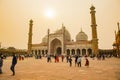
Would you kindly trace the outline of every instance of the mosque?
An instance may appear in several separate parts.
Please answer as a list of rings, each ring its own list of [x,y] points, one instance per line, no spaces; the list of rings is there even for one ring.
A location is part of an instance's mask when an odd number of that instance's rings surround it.
[[[117,54],[120,58],[120,31],[119,22],[117,23],[118,27],[118,31],[116,32],[115,30],[115,40],[113,44],[113,50],[116,52],[114,53],[118,53]]]
[[[42,42],[37,44],[32,44],[32,36],[33,20],[30,20],[29,26],[28,41],[28,53],[37,54],[43,54],[56,55],[54,54],[61,55],[82,55],[80,56],[88,55],[97,54],[99,53],[98,46],[97,29],[96,19],[95,14],[96,10],[95,12],[95,7],[93,6],[90,7],[91,21],[92,36],[92,40],[88,40],[88,38],[87,34],[83,31],[81,30],[76,36],[76,41],[71,40],[71,36],[69,31],[68,31],[64,25],[65,24],[62,24],[61,29],[55,31],[54,33],[50,33],[50,29],[48,29],[47,34],[47,36],[46,34],[44,38],[43,36]]]

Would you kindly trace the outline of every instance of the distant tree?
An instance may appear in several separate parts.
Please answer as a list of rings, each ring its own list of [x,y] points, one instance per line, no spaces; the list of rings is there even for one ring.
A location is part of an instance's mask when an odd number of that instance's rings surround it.
[[[17,49],[13,47],[9,47],[6,49],[11,50],[15,50]]]

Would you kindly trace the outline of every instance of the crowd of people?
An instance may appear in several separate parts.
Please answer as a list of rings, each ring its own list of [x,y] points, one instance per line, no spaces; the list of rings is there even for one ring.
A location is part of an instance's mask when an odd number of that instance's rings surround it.
[[[72,62],[73,63],[75,63],[75,67],[77,65],[79,67],[81,67],[82,57],[78,55],[76,55],[73,57],[74,56],[69,55],[63,56],[65,55],[58,55],[50,56],[52,55],[47,55],[47,62],[52,62],[51,59],[52,58],[54,58],[54,62],[57,63],[59,63],[60,61],[59,59],[61,58],[61,63],[62,62],[64,62],[64,58],[66,57],[66,63],[69,63],[70,68],[72,66]],[[85,66],[89,67],[89,61],[87,57],[87,56],[86,54],[85,59],[86,61]],[[74,58],[74,62],[73,62],[73,58]]]
[[[90,63],[87,55],[82,56],[78,55],[73,55],[75,56],[69,55],[56,55],[58,54],[54,55],[47,55],[49,54],[43,56],[41,55],[33,55],[30,57],[33,57],[34,56],[36,60],[37,59],[42,59],[42,57],[45,57],[46,58],[48,63],[51,62],[49,63],[53,62],[57,63],[61,62],[65,62],[69,64],[68,65],[71,67],[74,66],[73,63],[75,64],[75,67],[82,67],[83,65],[82,64],[84,64],[84,66],[89,67],[89,65]],[[22,61],[20,60],[24,60],[24,58],[28,57],[24,55],[15,55],[13,52],[11,66],[10,65],[10,69],[12,72],[13,77],[15,74],[15,65],[17,64],[17,60]],[[101,55],[99,54],[90,58],[93,58],[93,61],[95,57],[99,60],[105,60],[106,56],[105,55]],[[4,73],[2,72],[3,62],[3,55],[0,55],[0,74]],[[81,61],[84,60],[85,60],[84,63]]]

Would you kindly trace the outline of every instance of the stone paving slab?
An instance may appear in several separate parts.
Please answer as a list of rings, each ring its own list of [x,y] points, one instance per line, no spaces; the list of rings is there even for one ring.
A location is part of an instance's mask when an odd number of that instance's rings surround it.
[[[11,76],[12,72],[11,74],[10,68],[11,62],[11,58],[7,58],[5,61],[4,59],[3,74],[0,74],[0,80],[120,80],[120,59],[114,58],[106,59],[105,61],[93,60],[90,57],[89,59],[90,63],[90,67],[86,67],[84,66],[85,62],[85,60],[86,59],[82,58],[82,67],[75,67],[74,62],[74,58],[73,61],[72,67],[69,67],[69,64],[65,62],[67,61],[61,62],[61,61],[58,63],[54,63],[54,59],[53,58],[51,63],[47,63],[47,62],[46,58],[39,59],[29,58],[26,59],[22,61],[18,61],[18,62],[15,69],[16,70],[16,74],[15,76]]]

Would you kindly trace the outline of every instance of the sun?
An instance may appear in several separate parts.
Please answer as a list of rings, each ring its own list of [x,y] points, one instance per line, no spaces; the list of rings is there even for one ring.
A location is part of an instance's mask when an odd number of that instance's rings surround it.
[[[55,11],[53,9],[49,8],[45,10],[45,16],[49,18],[54,18],[55,16]]]

